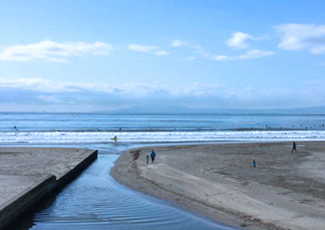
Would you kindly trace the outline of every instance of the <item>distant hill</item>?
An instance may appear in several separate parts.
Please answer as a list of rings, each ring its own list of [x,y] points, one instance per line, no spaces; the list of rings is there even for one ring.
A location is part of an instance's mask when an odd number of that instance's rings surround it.
[[[270,111],[274,111],[275,113],[284,114],[310,114],[321,115],[325,115],[325,106],[319,106],[321,107],[316,107],[298,108],[286,109],[282,109],[268,110]]]

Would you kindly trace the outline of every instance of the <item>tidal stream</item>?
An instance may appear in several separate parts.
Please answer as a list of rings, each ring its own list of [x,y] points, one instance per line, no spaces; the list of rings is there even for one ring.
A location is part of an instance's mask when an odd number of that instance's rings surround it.
[[[122,144],[95,144],[97,145],[77,146],[99,150],[98,159],[89,167],[75,180],[66,187],[50,202],[35,213],[28,215],[23,218],[15,225],[14,230],[57,230],[108,229],[112,230],[131,229],[151,230],[180,229],[195,230],[214,229],[227,230],[235,228],[218,223],[188,210],[184,210],[173,203],[161,200],[155,198],[130,189],[118,183],[115,179],[110,176],[110,171],[113,166],[115,161],[123,151],[133,146]]]

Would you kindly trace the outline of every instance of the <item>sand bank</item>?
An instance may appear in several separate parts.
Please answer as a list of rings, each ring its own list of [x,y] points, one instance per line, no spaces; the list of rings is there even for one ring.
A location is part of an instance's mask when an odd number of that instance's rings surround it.
[[[264,143],[224,144],[189,146],[160,147],[154,148],[157,154],[156,163],[147,165],[145,161],[145,156],[150,153],[152,148],[143,148],[133,149],[121,155],[112,171],[112,175],[120,182],[136,190],[164,199],[169,200],[219,221],[250,229],[325,229],[325,142],[306,142],[304,143],[297,143],[298,153],[291,153],[292,143]],[[257,168],[252,168],[252,160],[257,161]]]
[[[9,147],[5,148],[0,148],[0,230],[12,222],[39,201],[43,197],[62,187],[77,175],[94,160],[97,158],[97,150],[70,148],[16,148]]]

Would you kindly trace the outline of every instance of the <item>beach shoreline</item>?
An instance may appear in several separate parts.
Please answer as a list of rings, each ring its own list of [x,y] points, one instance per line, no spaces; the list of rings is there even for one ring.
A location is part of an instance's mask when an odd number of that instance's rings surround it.
[[[297,153],[291,153],[292,143],[286,142],[276,143],[252,143],[196,145],[136,148],[125,152],[119,157],[111,171],[111,175],[119,182],[141,192],[166,200],[171,201],[183,207],[204,215],[217,221],[248,229],[321,229],[325,224],[325,171],[323,167],[325,160],[325,142],[303,142],[297,143]],[[153,148],[157,154],[155,163],[146,164],[145,158]],[[252,160],[257,162],[257,168],[253,167]]]

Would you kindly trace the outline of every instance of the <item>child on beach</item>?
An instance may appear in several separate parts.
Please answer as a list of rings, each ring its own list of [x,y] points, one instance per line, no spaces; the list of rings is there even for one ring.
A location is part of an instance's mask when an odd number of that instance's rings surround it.
[[[146,155],[146,162],[148,165],[149,161],[149,155]]]

